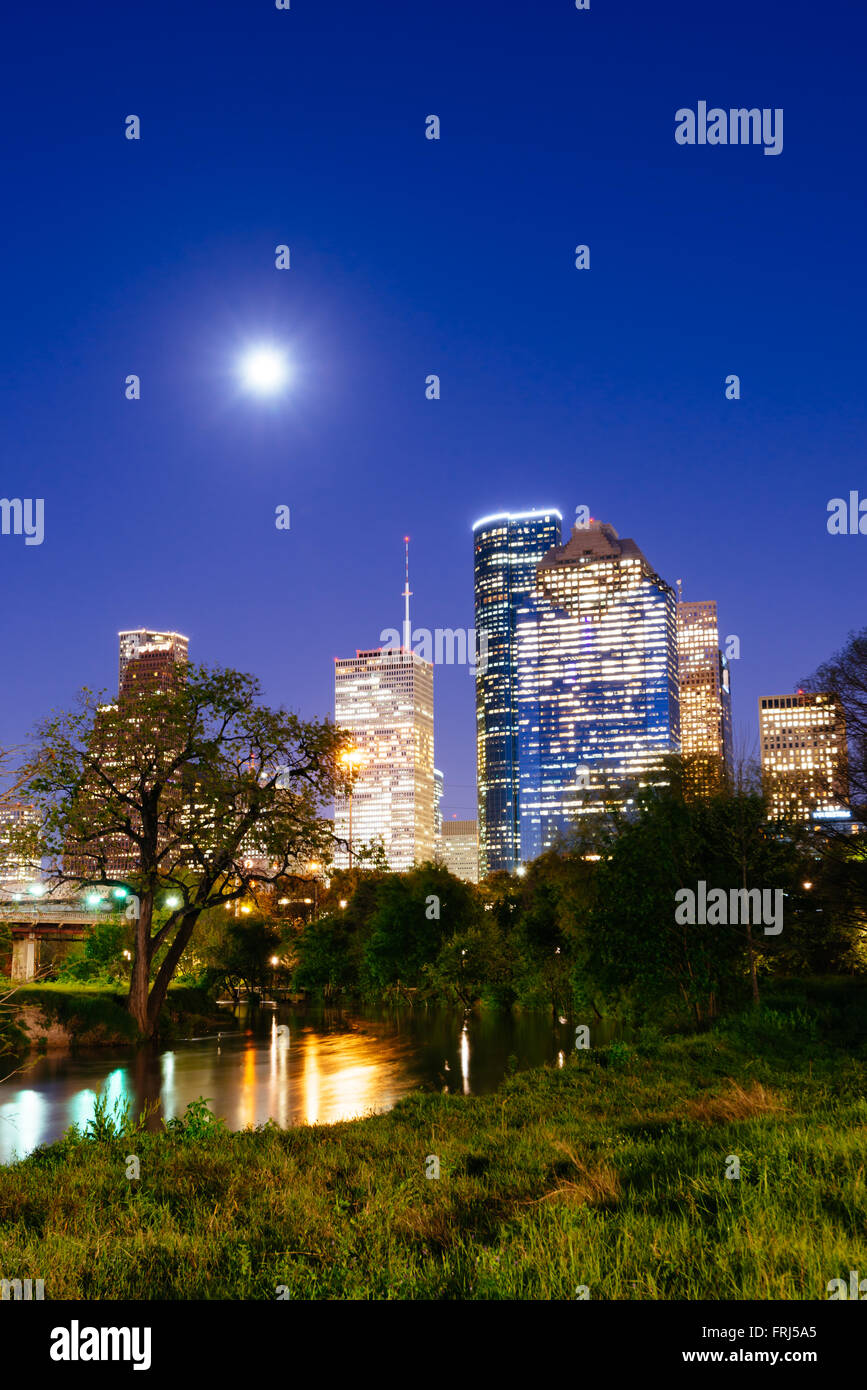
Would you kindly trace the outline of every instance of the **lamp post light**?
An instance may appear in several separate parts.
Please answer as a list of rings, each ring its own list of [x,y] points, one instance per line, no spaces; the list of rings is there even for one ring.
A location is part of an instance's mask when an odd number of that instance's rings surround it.
[[[352,797],[354,781],[361,769],[367,762],[367,756],[362,749],[356,747],[345,751],[339,755],[339,760],[346,770],[348,795],[348,819],[349,869],[351,872],[353,851],[352,846]]]

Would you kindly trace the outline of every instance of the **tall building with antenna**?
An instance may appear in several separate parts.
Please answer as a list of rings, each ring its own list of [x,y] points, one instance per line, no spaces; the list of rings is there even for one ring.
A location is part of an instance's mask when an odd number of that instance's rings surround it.
[[[435,858],[435,803],[433,705],[433,664],[412,651],[408,549],[409,537],[405,538],[404,628],[400,645],[357,650],[354,658],[335,659],[335,724],[347,731],[359,756],[350,792],[335,801],[335,835],[347,845],[351,842],[354,863],[360,850],[381,841],[390,870],[401,871]],[[349,851],[343,848],[335,854],[335,867],[348,867]]]

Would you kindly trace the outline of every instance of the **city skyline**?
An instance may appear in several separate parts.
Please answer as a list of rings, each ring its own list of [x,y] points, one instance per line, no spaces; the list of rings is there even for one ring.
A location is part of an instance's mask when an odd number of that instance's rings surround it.
[[[764,691],[794,687],[861,625],[866,537],[827,533],[827,502],[860,486],[863,475],[865,276],[850,171],[860,163],[857,56],[867,17],[841,11],[832,106],[817,109],[813,94],[829,58],[767,12],[743,11],[750,37],[679,0],[663,16],[639,6],[624,28],[608,9],[541,8],[528,29],[525,7],[443,7],[432,35],[426,14],[395,10],[379,22],[343,6],[339,23],[313,7],[238,15],[216,0],[208,24],[156,4],[174,34],[171,81],[133,11],[119,13],[110,34],[90,15],[59,11],[37,36],[25,12],[11,15],[9,39],[37,55],[29,68],[10,68],[0,108],[19,145],[7,168],[9,277],[0,358],[5,496],[45,499],[44,543],[0,536],[0,563],[9,594],[0,625],[5,651],[22,655],[0,714],[0,745],[18,744],[36,712],[64,704],[80,684],[110,689],[116,672],[104,634],[147,623],[189,633],[199,660],[258,673],[267,698],[311,714],[331,708],[331,658],[376,640],[387,620],[396,545],[413,534],[418,623],[431,628],[472,625],[468,540],[474,518],[550,502],[571,519],[580,504],[642,541],[663,576],[683,579],[685,598],[715,597],[723,636],[737,634],[735,744],[758,750],[755,703]],[[785,108],[785,151],[678,146],[673,114],[707,96],[721,105]],[[462,669],[438,671],[438,760],[447,776],[444,813],[474,814],[473,679]],[[237,368],[247,348],[262,342],[283,348],[294,368],[284,394],[269,398],[242,390]],[[228,35],[239,87],[230,107],[213,100],[213,74],[224,69]],[[333,552],[344,536],[362,537],[351,594]],[[44,229],[85,204],[64,226],[62,251],[46,254]],[[97,57],[82,85],[67,59],[80,44]],[[128,113],[141,116],[141,140],[124,138]],[[442,118],[440,141],[424,138],[428,113]],[[275,268],[275,247],[291,246],[291,269]],[[576,269],[575,246],[590,245],[590,270]],[[740,375],[740,400],[725,399],[728,374]],[[287,505],[291,529],[275,528],[275,508]],[[440,376],[439,400],[424,394],[430,373]],[[124,382],[137,374],[141,398],[127,399]],[[499,59],[484,60],[495,33]]]
[[[168,660],[186,659],[191,638],[172,628],[142,624],[137,627],[118,628],[119,653],[114,662],[116,689],[120,690],[126,664],[131,658],[135,667],[147,668],[151,662],[158,670],[165,656]],[[733,692],[727,691],[728,717],[734,733],[729,733],[730,745],[735,761],[742,755],[759,766],[762,762],[762,745],[759,719],[755,718],[753,728],[744,710],[738,681]],[[465,819],[478,816],[478,786],[458,779],[459,793],[449,792],[457,784],[446,769],[442,774],[444,787],[438,806],[443,819]],[[564,524],[561,513],[556,509],[531,507],[515,512],[492,513],[483,520],[487,523],[506,517],[546,521],[550,518],[557,518],[557,524]],[[461,735],[455,740],[455,728],[449,726],[444,715],[434,720],[434,739],[436,749],[462,741]],[[446,664],[438,659],[435,666],[438,683],[445,677],[460,675],[467,681],[467,666]],[[688,600],[681,590],[682,580],[678,580],[678,608],[707,606],[708,600]],[[231,665],[231,661],[225,652],[217,652],[209,663],[206,657],[196,657],[202,664]],[[35,726],[32,722],[16,739],[13,731],[9,746],[20,747]],[[766,688],[783,688],[783,682],[773,682],[761,689],[753,702],[753,708],[757,709]],[[469,713],[470,725],[476,726],[479,717],[475,693],[472,697],[473,708]],[[143,656],[134,653],[134,642],[140,638],[150,643],[142,647]],[[66,697],[67,702],[85,682],[68,685]],[[721,648],[724,641],[724,628],[716,626],[717,638]],[[292,699],[277,695],[278,702],[294,708]],[[733,668],[724,660],[725,669],[735,671],[735,681],[740,662],[736,660]],[[6,707],[0,701],[0,727]],[[312,709],[301,713],[321,715],[324,711]],[[367,650],[371,653],[379,649],[372,642]],[[717,603],[710,600],[716,621]],[[132,642],[125,657],[125,639]],[[795,679],[790,693],[796,693],[798,683]],[[110,698],[114,698],[112,688],[104,687]],[[449,761],[437,751],[437,761]],[[474,537],[480,523],[476,522],[471,533]],[[422,631],[413,624],[412,630],[414,635]],[[828,650],[821,653],[820,659],[831,654]],[[465,740],[467,730],[465,726],[460,732]],[[431,599],[428,595],[425,606],[430,607]],[[333,684],[330,705],[333,711]],[[356,646],[356,652],[360,654],[363,649]],[[401,539],[405,543],[408,539],[405,534]],[[482,833],[480,826],[480,854]],[[250,674],[259,674],[254,668]]]

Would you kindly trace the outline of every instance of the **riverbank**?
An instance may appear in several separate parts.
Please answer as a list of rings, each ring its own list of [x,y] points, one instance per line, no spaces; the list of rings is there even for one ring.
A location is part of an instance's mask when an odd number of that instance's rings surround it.
[[[137,1027],[126,1008],[126,994],[100,985],[42,982],[18,986],[6,1007],[11,1042],[16,1051],[24,1053],[31,1049],[67,1049],[77,1047],[115,1047],[136,1044]],[[194,1036],[200,1033],[233,1026],[205,992],[182,985],[171,985],[161,1017],[160,1032],[164,1040]]]
[[[825,1299],[828,1281],[864,1264],[865,1192],[863,1149],[867,1047],[839,1039],[812,1014],[799,1009],[745,1016],[709,1034],[661,1041],[646,1033],[635,1047],[621,1042],[570,1056],[563,1065],[512,1075],[495,1094],[478,1098],[414,1093],[385,1115],[328,1126],[229,1132],[193,1113],[187,1128],[97,1141],[72,1136],[0,1172],[0,1235],[5,1277],[44,1278],[47,1299],[229,1299],[319,1298],[572,1299],[583,1285],[594,1299]],[[130,1154],[140,1161],[140,1180],[127,1179]]]

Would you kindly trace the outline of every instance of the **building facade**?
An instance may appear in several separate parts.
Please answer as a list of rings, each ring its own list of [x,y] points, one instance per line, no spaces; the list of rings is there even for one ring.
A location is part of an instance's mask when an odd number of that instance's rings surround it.
[[[363,758],[352,782],[351,803],[353,853],[381,839],[390,870],[402,871],[435,857],[435,810],[433,740],[433,665],[405,647],[398,649],[358,650],[355,657],[335,661],[335,724],[348,732]],[[349,843],[350,797],[342,794],[335,800],[335,836]],[[335,852],[335,867],[347,867],[349,860],[347,849]]]
[[[681,752],[685,760],[684,793],[688,796],[707,795],[730,780],[733,769],[733,749],[730,674],[727,661],[720,648],[716,603],[712,601],[680,601],[677,605],[677,634],[680,706]]]
[[[155,693],[176,676],[178,668],[188,661],[188,638],[178,633],[138,629],[119,632],[119,666],[118,693],[120,698],[134,695],[137,689]]]
[[[817,823],[850,821],[845,716],[839,699],[830,692],[797,692],[793,694],[759,698],[760,745],[764,788],[769,801],[769,820],[784,819]]]
[[[520,860],[520,782],[519,778],[517,613],[528,599],[535,580],[536,568],[544,556],[561,542],[561,514],[552,508],[527,512],[498,514],[478,521],[473,526],[475,618],[477,640],[487,642],[487,660],[476,667],[479,871],[481,876],[497,870],[514,871]]]
[[[7,897],[25,892],[27,888],[41,880],[41,862],[25,854],[12,841],[16,833],[36,828],[40,822],[39,812],[34,804],[6,802],[0,804],[0,897]]]
[[[476,819],[468,820],[443,820],[440,860],[449,871],[457,877],[475,884],[479,883],[479,857],[478,824]]]
[[[443,772],[435,768],[434,773],[434,827],[435,843],[439,844],[442,831],[442,811],[441,806],[444,789],[444,777]]]
[[[607,806],[629,804],[637,787],[668,781],[664,758],[680,752],[680,719],[678,690],[676,601],[673,589],[657,575],[633,539],[621,539],[611,525],[593,521],[586,527],[575,526],[570,541],[551,550],[538,564],[534,589],[517,616],[517,694],[520,784],[520,857],[524,862],[536,857],[574,826],[578,817],[603,813]]]

